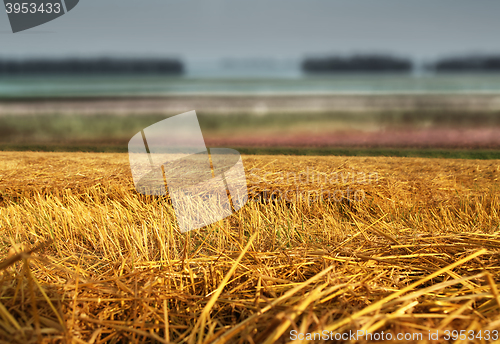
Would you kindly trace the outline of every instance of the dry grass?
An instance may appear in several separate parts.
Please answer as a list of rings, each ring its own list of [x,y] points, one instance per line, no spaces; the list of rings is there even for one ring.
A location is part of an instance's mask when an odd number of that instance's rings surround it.
[[[96,343],[279,343],[289,341],[292,329],[304,333],[326,330],[338,333],[361,330],[377,333],[422,333],[425,341],[429,332],[439,330],[441,343],[446,330],[493,330],[500,327],[500,297],[497,290],[500,279],[500,198],[498,192],[499,161],[388,158],[296,157],[261,156],[244,158],[254,201],[232,216],[205,229],[179,234],[168,199],[140,196],[133,189],[126,154],[42,153],[0,153],[0,255],[6,259],[0,266],[0,342],[8,343],[51,342]],[[365,199],[358,203],[352,198],[326,198],[329,190],[364,190]],[[346,177],[359,172],[376,172],[365,185]],[[295,184],[292,176],[308,170],[321,177]],[[317,196],[308,200],[297,196],[297,187]],[[289,190],[288,199],[274,199],[271,192]]]

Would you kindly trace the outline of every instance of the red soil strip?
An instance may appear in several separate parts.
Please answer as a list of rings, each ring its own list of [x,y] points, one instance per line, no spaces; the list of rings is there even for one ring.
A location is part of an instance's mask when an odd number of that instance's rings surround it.
[[[259,147],[403,147],[426,148],[500,148],[500,128],[483,128],[461,129],[444,128],[388,130],[372,132],[336,132],[315,134],[308,132],[286,134],[281,133],[261,135],[258,134],[224,138],[212,136],[206,136],[206,142],[208,146]]]

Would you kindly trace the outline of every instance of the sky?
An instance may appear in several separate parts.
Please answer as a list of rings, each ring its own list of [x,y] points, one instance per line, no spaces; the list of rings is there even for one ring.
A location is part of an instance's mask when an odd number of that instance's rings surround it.
[[[0,10],[0,57],[82,57],[87,56],[138,57],[178,57],[188,61],[228,58],[250,58],[299,59],[305,56],[372,52],[391,53],[420,60],[432,59],[445,55],[479,52],[484,53],[500,53],[500,1],[490,0],[477,1],[465,0],[233,0],[80,0],[78,6],[67,14],[53,21],[33,29],[15,34],[11,32],[6,12]]]

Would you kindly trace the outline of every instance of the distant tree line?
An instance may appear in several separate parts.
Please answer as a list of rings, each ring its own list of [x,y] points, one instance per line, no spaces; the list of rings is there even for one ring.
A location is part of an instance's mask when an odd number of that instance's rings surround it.
[[[302,66],[303,71],[310,73],[339,72],[410,72],[413,67],[412,61],[408,59],[396,57],[379,55],[356,55],[351,57],[335,57],[313,58],[308,58],[303,61]]]
[[[500,72],[500,56],[466,56],[464,57],[452,57],[439,60],[434,65],[430,65],[428,68],[437,72]]]
[[[149,74],[162,75],[178,75],[184,73],[184,66],[181,61],[174,59],[72,59],[60,60],[38,59],[33,59],[29,60],[0,60],[0,75],[126,75],[130,74],[135,75]]]
[[[414,63],[409,59],[387,55],[355,55],[348,57],[342,57],[334,56],[318,58],[306,58],[302,64],[302,70],[307,73],[325,73],[348,72],[384,72],[407,73],[411,72],[415,67]],[[500,56],[493,56],[469,56],[444,58],[428,64],[425,67],[426,70],[437,73],[456,72],[500,72]]]

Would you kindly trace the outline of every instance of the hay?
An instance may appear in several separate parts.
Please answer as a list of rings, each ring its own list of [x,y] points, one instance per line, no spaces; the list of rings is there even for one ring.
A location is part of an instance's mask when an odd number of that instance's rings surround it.
[[[135,342],[140,343],[278,343],[291,341],[290,330],[299,333],[365,331],[373,333],[421,333],[426,341],[429,333],[439,330],[441,342],[445,330],[491,331],[500,327],[499,264],[499,230],[498,161],[322,157],[244,157],[252,201],[238,213],[207,228],[182,234],[178,230],[168,198],[139,196],[133,188],[125,154],[0,153],[0,231],[0,252],[5,259],[0,265],[0,340],[5,343],[54,342],[99,343]],[[364,190],[365,200],[358,202],[352,198],[327,198],[328,190]],[[371,181],[364,183],[345,177],[376,171]],[[304,183],[295,183],[292,175],[308,172],[310,178]],[[282,198],[283,190],[295,190],[294,197]],[[325,196],[306,198],[307,194]],[[364,336],[356,342],[369,341]]]

